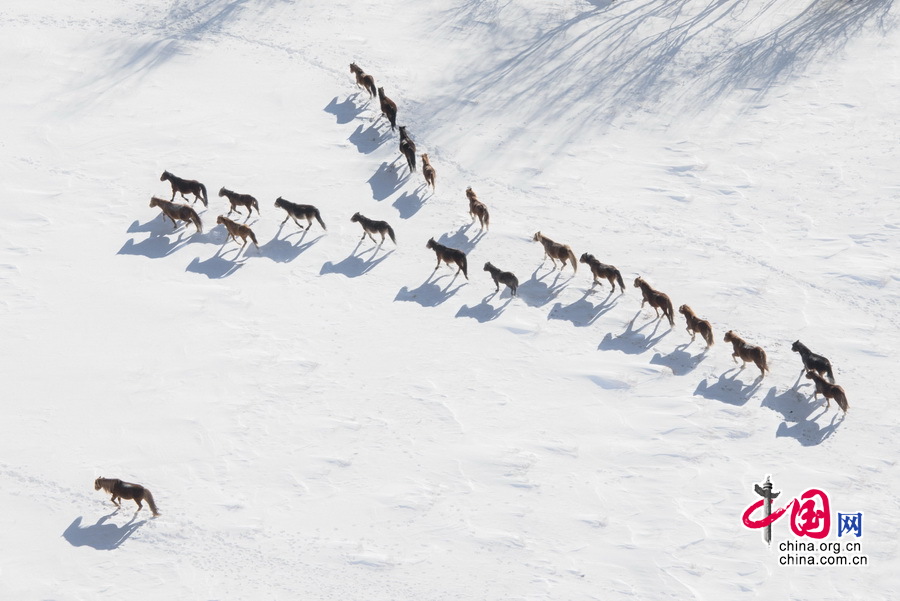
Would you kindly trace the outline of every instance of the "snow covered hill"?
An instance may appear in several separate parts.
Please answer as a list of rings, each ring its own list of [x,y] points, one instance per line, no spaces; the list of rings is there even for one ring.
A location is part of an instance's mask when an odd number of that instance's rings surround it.
[[[0,414],[0,599],[31,599],[888,599],[896,596],[900,513],[894,385],[900,330],[900,222],[897,139],[900,45],[893,3],[874,0],[748,3],[701,0],[380,2],[254,0],[85,1],[66,5],[7,0],[0,9],[0,152],[4,216],[0,222],[0,317],[4,382]],[[784,518],[774,524],[771,550],[741,520],[767,474],[781,493],[777,508],[811,488],[827,491],[834,512],[864,512],[862,539],[830,533],[827,542],[859,541],[866,566],[785,565],[781,541],[798,541]],[[354,60],[398,103],[398,119],[438,170],[434,192],[403,164],[396,134],[348,71]],[[172,226],[148,201],[172,196],[162,171],[206,183],[209,207],[196,203],[204,231]],[[816,400],[790,344],[798,339],[830,359],[852,407],[846,416]],[[715,346],[691,340],[677,312],[673,329],[640,303],[637,275],[713,323]],[[532,235],[537,231],[622,270],[625,293],[594,285],[586,264],[555,270]],[[229,209],[220,187],[255,195],[261,210],[247,220],[260,243],[241,250],[215,221]],[[154,519],[127,500],[119,511],[91,484],[99,475],[140,483],[152,490],[162,515]],[[771,374],[733,363],[727,329],[766,349]],[[319,207],[326,226],[303,232],[273,203],[278,197]],[[398,238],[377,248],[349,218],[356,212],[391,223]],[[436,263],[431,238],[468,253],[468,278]],[[481,269],[486,260],[515,273],[521,285],[516,299]],[[465,194],[470,185],[491,211],[489,231],[472,224]]]

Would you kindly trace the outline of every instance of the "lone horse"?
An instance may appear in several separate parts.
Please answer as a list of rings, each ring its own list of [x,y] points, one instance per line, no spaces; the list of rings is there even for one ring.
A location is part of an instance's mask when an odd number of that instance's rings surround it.
[[[168,217],[173,223],[173,229],[176,229],[178,225],[176,220],[184,221],[188,223],[193,223],[197,229],[198,233],[202,233],[202,225],[199,216],[193,208],[187,205],[179,204],[156,197],[152,197],[149,204],[150,207],[159,207],[163,213],[164,217]]]
[[[556,259],[560,259],[562,263],[560,270],[565,267],[567,259],[570,262],[574,272],[577,272],[577,263],[575,255],[570,246],[556,242],[544,236],[538,230],[533,237],[533,241],[538,241],[543,245],[545,252],[544,261],[548,257],[550,257],[555,270],[556,266]]]
[[[663,316],[667,317],[671,327],[674,327],[674,312],[673,305],[668,295],[654,289],[644,280],[640,277],[637,277],[634,282],[634,287],[641,289],[643,298],[641,308],[647,303],[654,308],[658,319],[660,318],[659,310],[662,310]]]
[[[371,99],[377,95],[377,91],[374,76],[367,74],[353,61],[350,65],[350,72],[355,74],[357,86],[368,91]]]
[[[195,198],[192,202],[192,204],[199,198],[202,202],[205,208],[208,206],[208,198],[206,188],[203,184],[195,180],[188,180],[180,178],[165,170],[160,177],[160,181],[169,181],[172,188],[172,198],[169,200],[174,200],[176,193],[180,193],[185,200],[188,200],[184,193],[194,194]]]
[[[724,336],[724,342],[731,342],[733,346],[733,359],[736,363],[739,356],[743,362],[741,369],[745,366],[748,361],[752,361],[761,371],[761,377],[764,377],[766,372],[770,370],[767,364],[767,357],[765,351],[761,347],[751,345],[746,342],[730,329]]]
[[[114,505],[121,508],[120,499],[127,499],[134,500],[138,506],[138,512],[142,509],[142,501],[146,501],[154,517],[160,515],[150,490],[140,485],[123,481],[119,479],[115,479],[99,477],[95,480],[94,487],[98,492],[101,488],[106,492],[112,495],[111,500]]]

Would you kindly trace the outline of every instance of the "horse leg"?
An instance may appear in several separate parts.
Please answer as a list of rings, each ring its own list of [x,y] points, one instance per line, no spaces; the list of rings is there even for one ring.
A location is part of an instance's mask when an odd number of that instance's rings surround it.
[[[120,507],[120,502],[119,504],[116,500],[116,496],[114,493],[111,498],[112,503],[118,507]]]

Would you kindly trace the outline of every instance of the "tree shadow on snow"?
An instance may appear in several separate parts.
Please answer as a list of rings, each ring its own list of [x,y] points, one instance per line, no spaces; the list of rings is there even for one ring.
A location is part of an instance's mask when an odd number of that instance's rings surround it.
[[[640,354],[650,349],[671,332],[671,328],[664,328],[662,333],[657,334],[664,319],[659,319],[649,322],[634,330],[634,324],[641,311],[640,309],[628,323],[624,332],[615,337],[608,332],[598,346],[598,350],[617,350],[629,354]]]
[[[821,419],[827,419],[828,409],[826,409],[824,400],[817,401],[793,388],[779,394],[775,386],[769,390],[761,405],[774,410],[782,414],[784,421],[778,426],[776,437],[793,437],[804,446],[813,446],[819,444],[832,435],[843,421],[840,411],[833,413],[827,424],[822,426],[817,422]],[[832,412],[836,404],[832,403]]]
[[[619,297],[613,298],[613,292],[610,292],[608,296],[600,303],[595,305],[586,299],[595,291],[590,287],[582,297],[569,305],[564,306],[560,303],[556,303],[551,309],[548,315],[548,319],[554,319],[570,321],[575,327],[584,327],[592,325],[598,318],[609,311],[617,305]]]
[[[495,292],[485,296],[479,304],[472,307],[464,305],[457,312],[456,317],[466,317],[475,319],[480,322],[483,323],[496,319],[502,314],[512,301],[513,297],[508,289],[500,292]],[[509,295],[505,302],[497,306],[491,305],[488,301],[492,299],[501,297],[505,293]]]
[[[737,366],[723,373],[715,383],[710,384],[706,378],[700,382],[693,395],[737,406],[743,406],[760,388],[763,380],[761,376],[748,385],[736,378],[743,371]]]
[[[120,546],[140,527],[148,520],[135,521],[139,512],[136,511],[128,522],[121,526],[111,523],[106,523],[110,518],[118,513],[118,509],[112,513],[102,517],[95,524],[85,527],[81,527],[82,517],[77,517],[61,535],[73,546],[87,546],[99,550],[113,550]]]
[[[376,259],[378,251],[382,249],[382,245],[378,244],[360,252],[362,241],[360,241],[348,257],[337,263],[326,262],[320,271],[320,275],[335,273],[341,274],[351,278],[358,277],[370,271],[394,252],[394,249],[389,250]],[[372,254],[367,259],[364,255],[370,253]]]
[[[443,303],[452,297],[463,286],[469,282],[465,281],[452,289],[450,288],[461,274],[437,276],[432,282],[433,273],[428,276],[425,282],[415,289],[409,289],[404,286],[398,292],[394,300],[399,301],[415,302],[425,307],[434,307]],[[442,288],[438,285],[438,281],[445,278],[450,278],[446,286]]]

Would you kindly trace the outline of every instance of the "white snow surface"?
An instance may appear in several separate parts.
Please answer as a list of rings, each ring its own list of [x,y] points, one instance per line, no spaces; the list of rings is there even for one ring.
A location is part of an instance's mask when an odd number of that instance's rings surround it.
[[[900,501],[896,383],[900,328],[900,178],[900,30],[892,1],[500,0],[177,0],[46,2],[5,0],[0,8],[0,192],[0,303],[2,386],[0,411],[0,599],[284,599],[327,600],[896,599]],[[866,567],[786,566],[740,518],[768,473],[784,499],[821,487],[839,511],[863,511]],[[396,135],[348,71],[355,60],[399,106],[399,118],[438,171],[434,193],[402,163]],[[172,195],[163,170],[206,183],[210,206],[196,203],[204,233],[166,222],[148,200]],[[692,342],[678,313],[674,329],[639,302],[638,275],[714,324],[715,346]],[[813,396],[791,343],[798,339],[830,359],[851,403],[847,416]],[[555,270],[532,235],[537,231],[621,269],[627,291],[592,285],[587,265]],[[216,192],[223,186],[259,198],[261,214],[248,218],[261,246],[240,248],[215,221],[229,206]],[[92,484],[99,475],[141,483],[152,491],[162,513],[156,519],[127,500],[119,511]],[[761,380],[754,365],[739,369],[722,337],[729,328],[766,349],[772,372]],[[318,206],[327,227],[302,231],[272,204],[277,197]],[[349,218],[356,212],[393,224],[398,240],[376,247]],[[469,279],[435,263],[430,238],[468,252]],[[493,290],[486,260],[519,276],[519,297]],[[465,193],[470,185],[492,212],[489,231],[471,224]],[[795,540],[782,520],[773,539]]]

